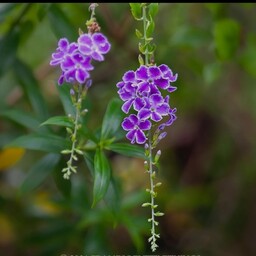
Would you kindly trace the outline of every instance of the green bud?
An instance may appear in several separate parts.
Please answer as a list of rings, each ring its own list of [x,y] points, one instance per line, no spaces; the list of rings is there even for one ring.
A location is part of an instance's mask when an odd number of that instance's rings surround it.
[[[143,203],[142,206],[143,207],[151,206],[151,203]]]

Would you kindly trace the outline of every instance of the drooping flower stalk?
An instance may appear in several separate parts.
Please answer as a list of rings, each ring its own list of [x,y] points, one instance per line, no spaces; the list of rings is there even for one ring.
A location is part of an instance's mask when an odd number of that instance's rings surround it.
[[[157,222],[156,217],[165,215],[161,212],[155,210],[158,206],[155,204],[156,194],[155,188],[162,184],[159,182],[155,184],[156,172],[155,172],[161,153],[159,149],[154,157],[153,151],[161,140],[165,137],[167,133],[163,132],[164,128],[171,125],[176,119],[176,108],[171,108],[169,102],[169,95],[163,96],[163,90],[170,94],[177,89],[171,84],[177,80],[177,74],[174,75],[172,71],[167,65],[163,64],[158,66],[154,64],[153,57],[155,46],[152,42],[152,35],[154,27],[154,23],[153,19],[158,9],[158,4],[154,3],[149,4],[145,3],[135,3],[130,4],[132,13],[135,19],[143,22],[143,33],[136,29],[136,34],[142,42],[139,42],[139,49],[144,58],[139,55],[139,60],[140,66],[136,71],[131,70],[127,71],[123,76],[121,81],[117,83],[118,93],[120,97],[124,102],[122,106],[123,113],[129,114],[132,109],[133,113],[123,119],[122,128],[127,132],[126,136],[132,143],[144,144],[146,157],[145,166],[150,178],[150,189],[145,190],[150,193],[150,202],[145,203],[141,206],[151,208],[151,216],[148,220],[151,224],[151,235],[148,240],[151,245],[151,250],[154,252],[158,246],[156,242],[160,235],[156,231]]]
[[[72,173],[76,173],[76,166],[73,165],[73,162],[78,160],[77,154],[84,154],[77,146],[78,136],[78,131],[81,126],[80,120],[81,114],[85,112],[82,109],[82,103],[85,98],[88,89],[91,85],[90,73],[94,68],[91,62],[93,61],[104,61],[104,55],[109,52],[111,45],[108,41],[107,37],[100,32],[100,27],[95,17],[95,9],[98,4],[94,3],[89,6],[91,13],[91,17],[86,23],[88,33],[85,33],[79,28],[79,36],[76,42],[69,43],[68,38],[62,38],[59,40],[57,49],[52,55],[50,65],[55,66],[60,66],[61,71],[62,71],[57,84],[61,85],[65,82],[71,84],[71,88],[70,92],[73,105],[75,109],[75,116],[70,118],[73,123],[73,128],[67,128],[67,130],[70,135],[72,145],[71,149],[66,149],[61,152],[64,154],[70,154],[70,158],[67,162],[67,166],[61,171],[64,172],[63,178],[68,179]]]

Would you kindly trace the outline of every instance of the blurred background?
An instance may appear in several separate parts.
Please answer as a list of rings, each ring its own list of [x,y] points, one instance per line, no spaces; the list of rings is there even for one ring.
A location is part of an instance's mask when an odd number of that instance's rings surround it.
[[[162,151],[158,179],[163,185],[158,189],[158,208],[166,214],[159,219],[160,240],[157,254],[189,254],[213,256],[256,256],[255,230],[256,226],[256,70],[256,5],[252,3],[185,3],[161,3],[155,21],[154,41],[157,45],[155,60],[157,64],[166,63],[179,77],[175,84],[178,88],[171,96],[171,106],[177,108],[178,120],[167,130],[168,136],[158,145]],[[143,159],[126,157],[118,154],[110,154],[112,168],[120,189],[117,196],[120,203],[119,210],[114,213],[103,203],[92,209],[92,178],[84,162],[79,161],[79,173],[72,176],[72,184],[63,183],[60,167],[50,171],[38,162],[46,160],[44,152],[13,147],[6,149],[5,145],[22,135],[29,134],[40,129],[39,124],[52,116],[65,114],[56,85],[61,70],[49,66],[51,55],[56,49],[59,38],[66,37],[71,41],[77,40],[79,27],[86,32],[85,22],[90,16],[88,3],[33,4],[0,3],[0,119],[0,250],[3,255],[15,256],[77,254],[151,254],[147,240],[149,236],[149,211],[140,205],[147,200],[148,175],[144,172]],[[102,31],[113,45],[105,61],[97,65],[92,73],[93,83],[86,100],[89,109],[88,126],[93,129],[100,127],[107,104],[117,93],[116,83],[121,80],[124,72],[138,67],[138,40],[135,35],[135,28],[141,28],[141,24],[133,19],[128,4],[100,3],[96,10],[96,16]],[[25,182],[27,175],[39,166],[43,176],[35,176],[35,182]],[[70,190],[70,196],[65,196],[65,190]],[[66,136],[64,127],[61,133]]]

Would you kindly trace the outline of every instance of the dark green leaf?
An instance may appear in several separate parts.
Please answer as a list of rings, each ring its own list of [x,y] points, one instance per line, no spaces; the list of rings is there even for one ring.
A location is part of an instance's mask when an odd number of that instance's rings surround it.
[[[84,159],[88,168],[92,175],[94,175],[94,160],[95,152],[84,152]]]
[[[148,9],[149,7],[149,15],[152,17],[150,18],[154,18],[154,17],[158,12],[158,3],[150,3]]]
[[[137,3],[130,3],[131,10],[133,17],[137,20],[141,19],[142,14],[141,11],[141,4]]]
[[[136,157],[145,159],[146,157],[145,158],[144,148],[139,146],[126,143],[113,143],[115,144],[111,144],[105,149],[108,149],[120,154],[131,157]]]
[[[57,153],[61,152],[63,150],[71,147],[70,142],[61,137],[55,135],[49,134],[29,134],[31,135],[26,135],[19,137],[7,145],[6,147],[19,147],[34,150],[44,151],[48,152]]]
[[[49,9],[48,13],[49,20],[51,24],[52,29],[54,32],[57,38],[60,38],[65,37],[69,39],[67,40],[74,41],[77,39],[78,33],[77,31],[70,21],[65,13],[63,12],[58,4],[52,4]]]
[[[92,207],[94,207],[105,195],[109,186],[111,174],[111,170],[109,162],[105,155],[103,151],[98,149],[96,152],[94,160],[94,166],[95,170],[94,175],[93,197],[93,203]]]
[[[114,98],[108,105],[106,112],[103,119],[101,134],[101,140],[103,141],[114,136],[120,127],[121,121],[124,115],[122,111],[121,112],[121,107],[122,103],[120,99]]]
[[[63,173],[61,171],[63,167],[63,164],[59,164],[57,169],[56,167],[53,173],[53,177],[56,185],[59,190],[64,197],[69,198],[71,193],[71,182],[70,178],[69,180],[63,178]]]
[[[235,20],[231,19],[224,19],[217,21],[215,24],[213,34],[214,32],[214,38],[217,55],[221,60],[228,60],[234,57],[234,56],[239,45],[240,35],[240,26]]]
[[[25,93],[29,99],[32,106],[35,112],[38,116],[39,120],[43,120],[47,119],[48,115],[47,106],[42,96],[39,85],[31,70],[25,63],[20,60],[17,60],[14,69],[17,79],[22,86],[24,90]]]
[[[152,20],[148,22],[146,28],[146,34],[148,38],[152,36],[155,26],[154,21]]]
[[[10,110],[6,110],[0,113],[0,116],[4,117],[17,123],[29,129],[36,130],[38,130],[40,125],[40,122],[34,117],[30,114],[20,109],[8,109]]]
[[[75,116],[75,109],[72,102],[70,94],[70,85],[66,84],[64,84],[61,86],[60,86],[56,84],[58,92],[59,92],[60,98],[66,114],[68,115],[71,114],[73,116]]]
[[[16,28],[12,30],[7,34],[7,35],[2,38],[1,37],[0,43],[1,63],[2,63],[0,66],[0,77],[9,69],[14,62],[16,58],[16,53],[19,42],[19,36],[20,36],[19,32],[17,28]]]
[[[46,178],[52,171],[53,169],[57,164],[60,158],[60,155],[56,154],[48,154],[35,164],[29,171],[27,175],[20,188],[20,192],[23,193],[21,194],[30,192],[34,189],[38,187]]]
[[[52,117],[47,120],[40,125],[54,125],[67,127],[72,128],[74,127],[74,123],[71,121],[69,117],[65,116],[56,116]]]

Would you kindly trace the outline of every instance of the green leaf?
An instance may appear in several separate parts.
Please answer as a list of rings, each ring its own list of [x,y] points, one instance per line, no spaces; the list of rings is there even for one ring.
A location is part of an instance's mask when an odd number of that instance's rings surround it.
[[[108,149],[120,154],[131,157],[136,157],[144,159],[146,159],[144,151],[144,148],[139,146],[126,143],[115,143],[108,145],[109,146],[105,149]]]
[[[19,36],[20,38],[19,30],[16,28],[12,30],[2,38],[1,37],[0,43],[1,63],[2,63],[0,66],[0,77],[11,67],[16,59],[16,53],[19,42]]]
[[[105,155],[103,151],[98,149],[96,152],[94,159],[94,166],[95,170],[94,175],[93,197],[93,202],[92,207],[94,207],[105,195],[109,186],[111,174],[111,170],[109,162]]]
[[[136,20],[140,20],[142,15],[141,6],[139,3],[129,3],[131,8],[131,12],[133,16]]]
[[[158,12],[158,3],[150,3],[148,9],[149,7],[149,11],[148,12],[151,18],[154,18]]]
[[[154,21],[152,20],[147,22],[146,31],[146,35],[148,38],[151,37],[151,36],[153,33],[155,26]]]
[[[47,106],[42,96],[42,94],[40,90],[40,87],[30,68],[23,62],[21,60],[17,60],[14,67],[15,74],[17,78],[17,79],[22,86],[24,90],[25,93],[29,99],[32,106],[36,114],[38,114],[38,118],[39,120],[43,120],[47,119],[48,115]]]
[[[84,152],[84,159],[87,166],[92,176],[93,174],[94,176],[94,160],[95,152]]]
[[[106,112],[103,119],[101,134],[101,141],[103,141],[107,139],[112,138],[116,133],[120,127],[121,121],[122,120],[124,115],[122,111],[121,112],[121,107],[122,103],[120,99],[114,98],[108,105]]]
[[[75,109],[72,102],[70,95],[70,85],[64,83],[62,86],[60,86],[56,84],[57,89],[59,93],[62,104],[64,108],[65,112],[67,115],[72,114],[70,115],[75,116]]]
[[[137,29],[135,30],[136,36],[139,38],[137,39],[142,39],[143,37],[142,33]]]
[[[71,180],[69,179],[64,179],[63,177],[63,173],[61,171],[63,167],[63,164],[59,164],[55,170],[53,171],[53,175],[54,181],[58,189],[64,197],[69,198],[71,194]]]
[[[59,38],[65,37],[69,39],[69,41],[76,41],[77,37],[78,36],[77,31],[70,21],[67,16],[61,9],[58,4],[52,4],[49,9],[47,14],[53,31],[58,39]]]
[[[67,127],[72,128],[74,127],[74,123],[71,121],[69,117],[65,116],[56,116],[52,117],[47,120],[40,125],[54,125]]]
[[[7,110],[6,110],[0,113],[0,117],[1,116],[17,123],[29,129],[34,130],[38,130],[40,125],[40,122],[34,117],[30,114],[20,109],[13,109],[15,108]]]
[[[48,154],[37,162],[28,172],[28,173],[20,188],[20,191],[22,194],[30,192],[34,189],[38,187],[47,177],[52,171],[59,161],[60,157],[60,155],[56,154]]]
[[[49,134],[29,134],[31,135],[26,135],[19,137],[10,143],[5,146],[8,147],[19,147],[34,150],[44,151],[48,152],[57,153],[61,152],[63,150],[71,147],[71,143],[63,138],[55,135]]]
[[[235,20],[231,19],[223,19],[216,22],[213,30],[214,36],[215,45],[217,56],[222,60],[228,60],[233,58],[236,52],[239,45],[240,35],[240,25]]]

